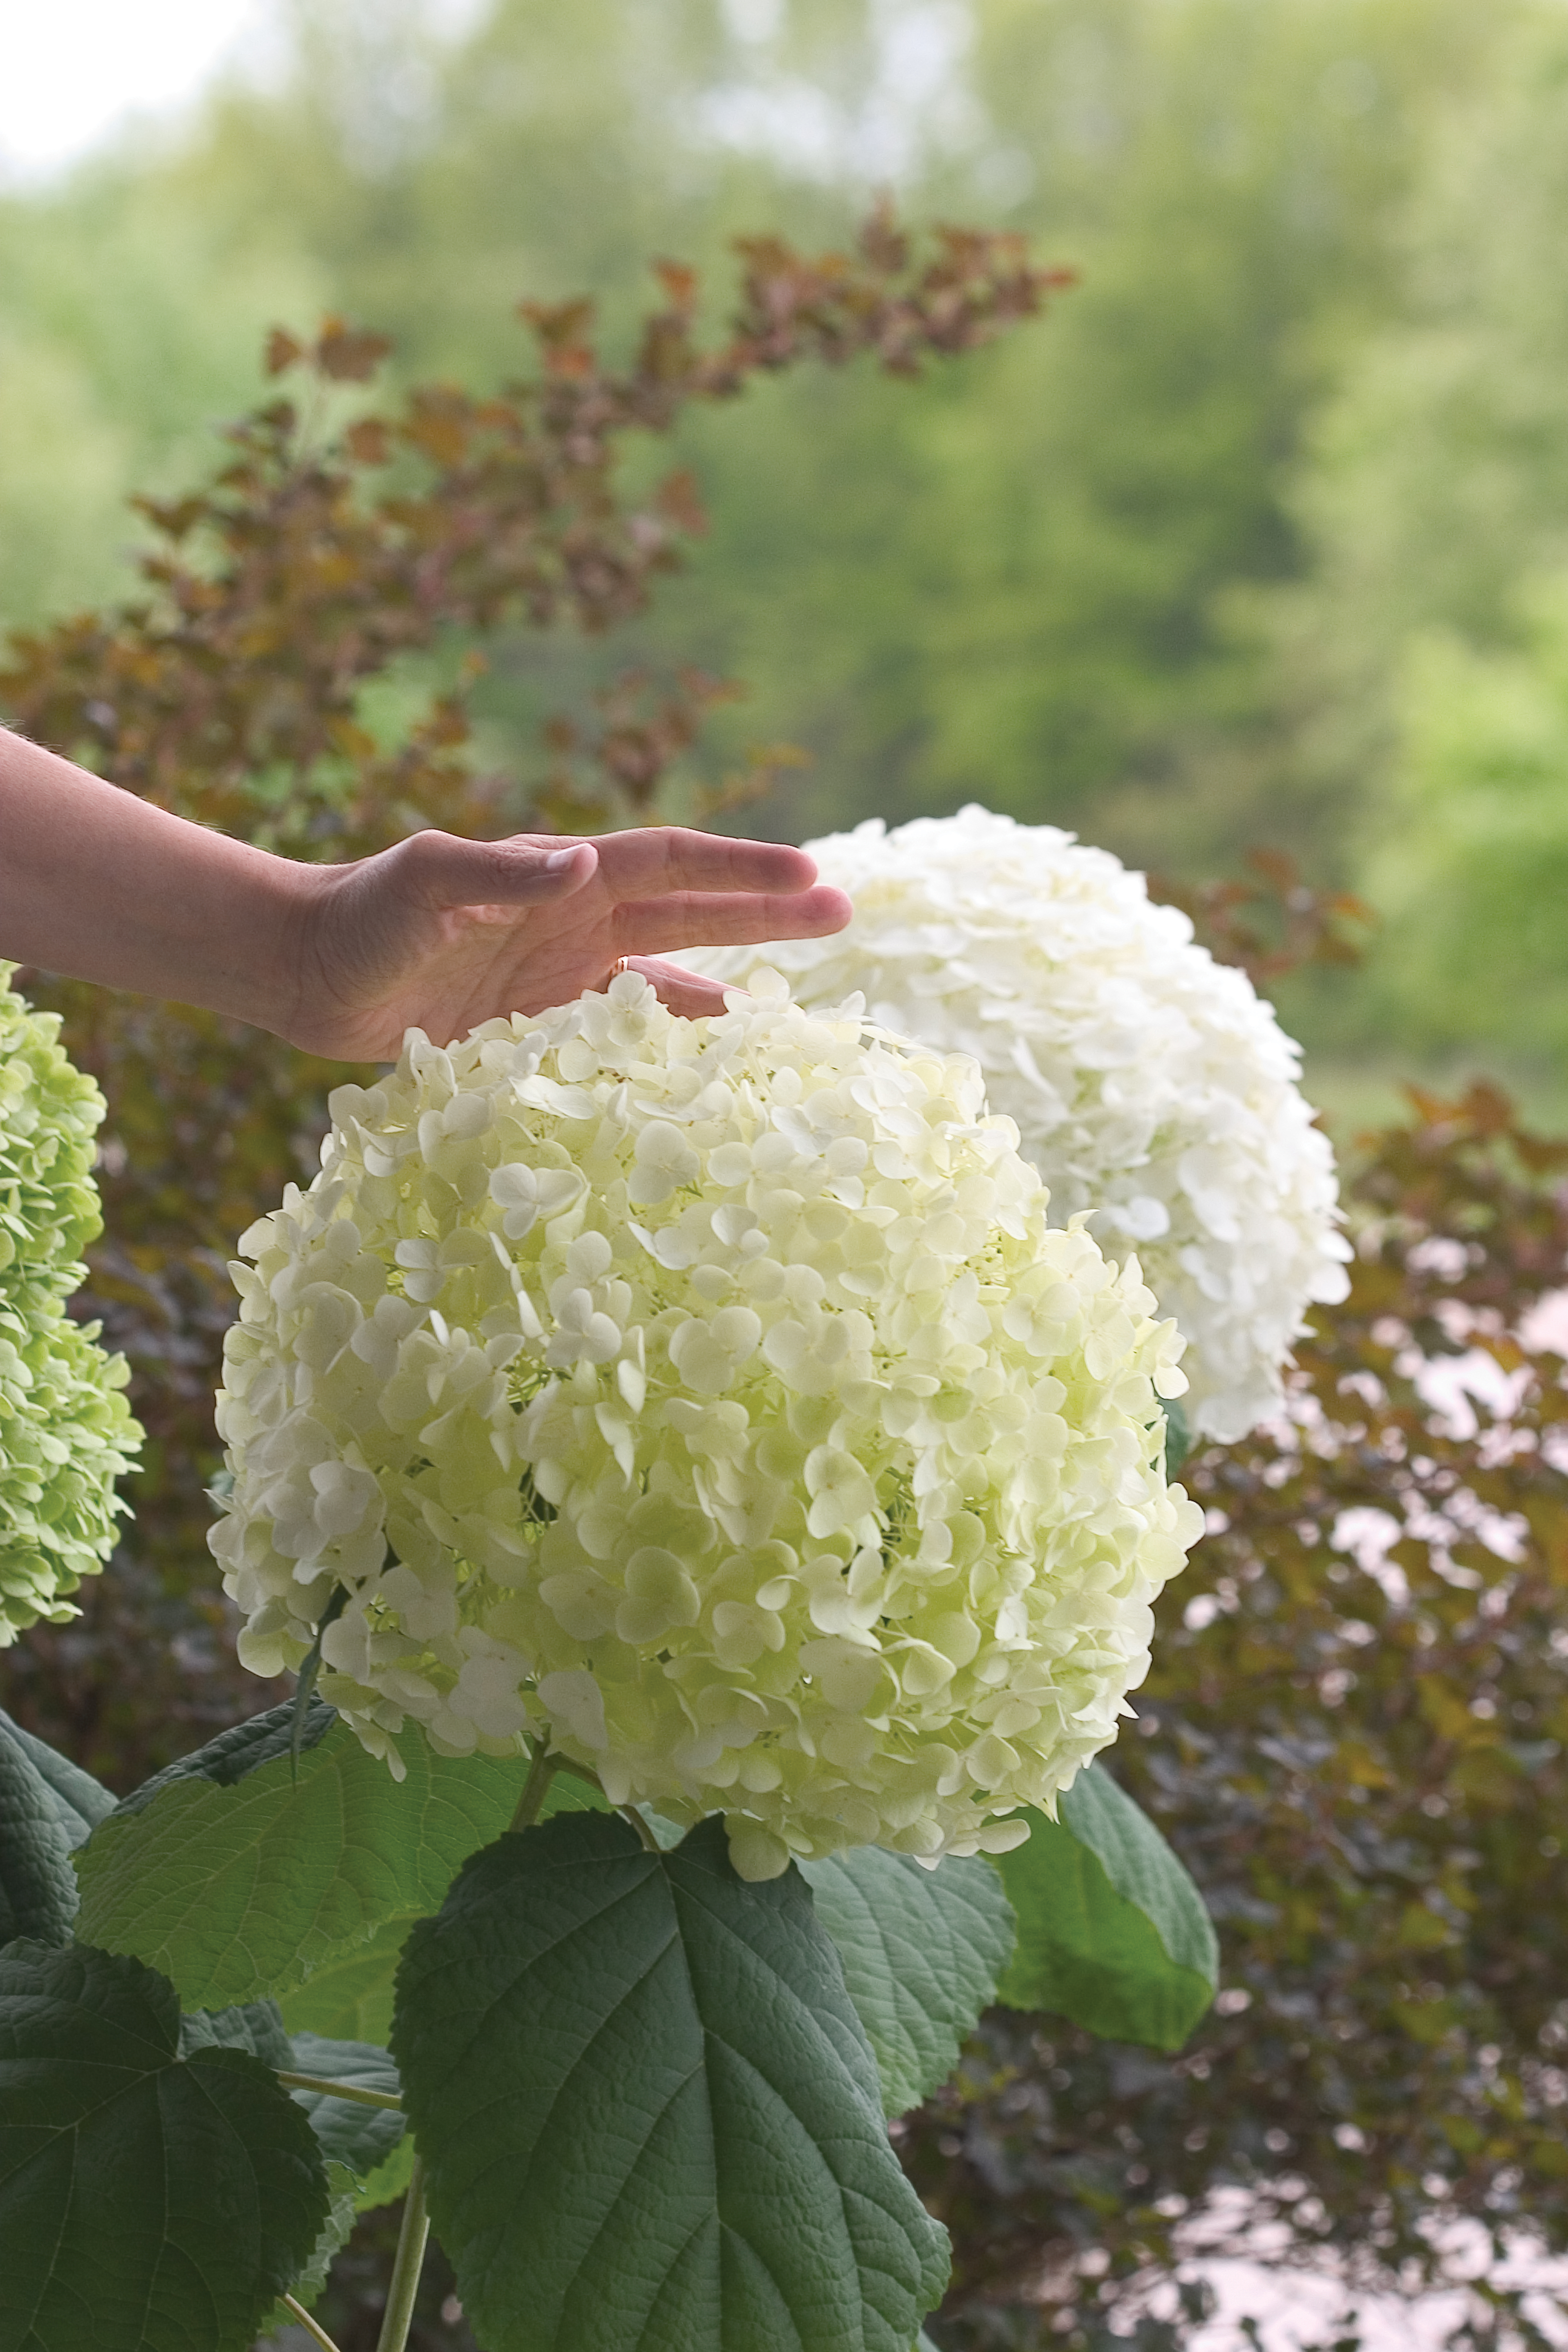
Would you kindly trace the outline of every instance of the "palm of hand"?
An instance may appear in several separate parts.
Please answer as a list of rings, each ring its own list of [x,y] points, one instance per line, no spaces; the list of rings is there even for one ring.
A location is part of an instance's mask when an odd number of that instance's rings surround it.
[[[445,1045],[497,1014],[534,1013],[606,983],[618,960],[632,957],[675,1010],[690,1015],[722,1010],[722,987],[674,966],[646,961],[684,947],[813,935],[841,929],[850,909],[842,893],[815,884],[813,861],[784,845],[731,841],[677,828],[647,828],[579,845],[527,835],[499,844],[471,843],[428,832],[354,866],[325,869],[302,948],[291,1041],[331,1059],[393,1059],[410,1026]]]

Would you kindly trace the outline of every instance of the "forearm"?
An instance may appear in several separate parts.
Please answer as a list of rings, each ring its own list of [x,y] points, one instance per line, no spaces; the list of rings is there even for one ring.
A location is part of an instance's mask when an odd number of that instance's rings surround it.
[[[316,872],[177,818],[0,728],[0,956],[100,983],[196,1004],[268,1027],[281,1027],[298,983],[297,940]]]

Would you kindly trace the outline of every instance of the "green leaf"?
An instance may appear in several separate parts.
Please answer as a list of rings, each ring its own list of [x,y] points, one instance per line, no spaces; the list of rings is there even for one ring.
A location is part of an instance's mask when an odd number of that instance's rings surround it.
[[[86,1840],[92,1827],[116,1807],[114,1796],[84,1769],[23,1728],[0,1709],[0,1740],[8,1739],[19,1747],[49,1791],[59,1823],[72,1850]]]
[[[906,2352],[947,2277],[946,2242],[900,2173],[885,2132],[874,2060],[846,1990],[838,1960],[797,1872],[762,1885],[742,1883],[731,1868],[721,1821],[705,1821],[672,1853],[649,1853],[626,1822],[584,1813],[506,1837],[468,1864],[437,1919],[415,1927],[402,1966],[393,2042],[414,2129],[429,2168],[431,2214],[476,2334],[500,2352]]]
[[[414,1727],[398,1743],[406,1776],[401,1783],[338,1722],[330,1722],[292,1770],[286,1708],[271,1710],[275,1731],[228,1749],[220,1764],[248,1759],[237,1780],[173,1769],[101,1824],[76,1858],[83,1895],[78,1933],[107,1949],[132,1953],[172,1977],[187,2009],[218,2008],[297,1987],[322,1961],[353,1949],[390,1919],[434,1912],[465,1856],[495,1837],[510,1822],[528,1769],[526,1758],[438,1758]]]
[[[816,1913],[838,1949],[849,1994],[876,2055],[886,2114],[897,2116],[921,2102],[947,2079],[956,2063],[961,2044],[994,1993],[1014,1948],[1016,1927],[1007,1899],[987,1862],[954,1858],[928,1872],[910,1858],[867,1846],[799,1866],[814,1894]]]
[[[1213,1927],[1195,1884],[1152,1822],[1100,1768],[1089,1767],[1059,1800],[1057,1824],[1031,1811],[1031,1839],[995,1862],[1018,1920],[1018,1945],[997,1997],[1012,2008],[1054,2011],[1100,2036],[1169,2050],[1180,2048],[1210,2006],[1217,1980],[1218,1953]]]
[[[302,2271],[287,2291],[306,2310],[312,2308],[325,2288],[333,2258],[349,2239],[361,2207],[359,2187],[353,2170],[342,2164],[327,2164],[329,2205],[326,2218]],[[280,2302],[275,2305],[258,2332],[263,2339],[299,2324],[294,2315]]]
[[[290,2095],[309,2117],[327,2159],[348,2165],[361,2183],[384,2162],[405,2133],[405,2118],[398,2112],[294,2088]],[[333,2039],[305,2032],[293,2037],[292,2058],[281,2063],[296,2071],[356,2085],[363,2089],[398,2096],[401,2086],[395,2065],[387,2049],[355,2041]]]
[[[405,1914],[384,1922],[368,1939],[318,1964],[303,1983],[281,1994],[280,2006],[285,2024],[293,2035],[310,2032],[334,2039],[384,2045],[391,2034],[396,1968],[402,1948],[415,1920]]]
[[[407,1914],[384,1922],[366,1941],[315,1966],[304,1983],[282,1995],[284,2019],[291,2032],[310,2032],[339,2039],[384,2045],[391,2033],[395,1975],[400,1952],[414,1921]],[[610,1811],[607,1801],[595,1789],[563,1771],[551,1782],[540,1818],[584,1810]]]
[[[402,2198],[410,2184],[416,2148],[413,2134],[405,2131],[390,2156],[358,2188],[355,2201],[357,2212],[364,2212]]]
[[[295,1705],[290,1701],[228,1727],[199,1748],[168,1765],[125,1798],[115,1810],[123,1817],[142,1811],[173,1784],[195,1779],[230,1788],[279,1756],[294,1754]],[[300,1736],[301,1748],[311,1748],[331,1730],[337,1720],[336,1710],[315,1699],[310,1705]]]
[[[68,1835],[60,1819],[58,1801],[6,1721],[0,1732],[0,1948],[18,1937],[34,1938],[47,1945],[68,1942],[77,1908],[76,1887]]]
[[[205,2046],[180,2058],[178,2002],[171,1984],[135,1960],[83,1948],[14,1943],[0,1959],[0,2352],[245,2352],[260,2319],[307,2263],[328,2211],[326,2172],[307,2120],[259,2061],[238,2048]]]
[[[1167,1480],[1173,1480],[1194,1448],[1195,1440],[1184,1408],[1178,1400],[1161,1400],[1165,1421],[1165,1474]]]
[[[181,2018],[181,2054],[188,2056],[196,2049],[205,2047],[233,2047],[247,2051],[269,2069],[289,2068],[294,2064],[293,2047],[276,2001],[266,2000],[217,2011],[202,2011]]]

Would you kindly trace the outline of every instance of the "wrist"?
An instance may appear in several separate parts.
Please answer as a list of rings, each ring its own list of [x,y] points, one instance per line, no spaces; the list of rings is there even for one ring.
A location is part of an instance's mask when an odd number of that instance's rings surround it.
[[[320,994],[321,962],[320,947],[325,910],[344,868],[305,862],[252,849],[247,855],[256,862],[246,877],[251,919],[244,926],[253,950],[234,976],[237,1001],[219,1009],[309,1050],[303,1032],[310,1024],[310,1009]]]

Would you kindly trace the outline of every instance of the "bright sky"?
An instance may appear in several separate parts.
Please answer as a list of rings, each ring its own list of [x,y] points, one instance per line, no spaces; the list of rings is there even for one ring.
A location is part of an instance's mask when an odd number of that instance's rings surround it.
[[[267,12],[262,0],[0,0],[0,180],[37,179],[70,162],[131,115],[164,112],[189,101],[247,35],[254,35]]]

